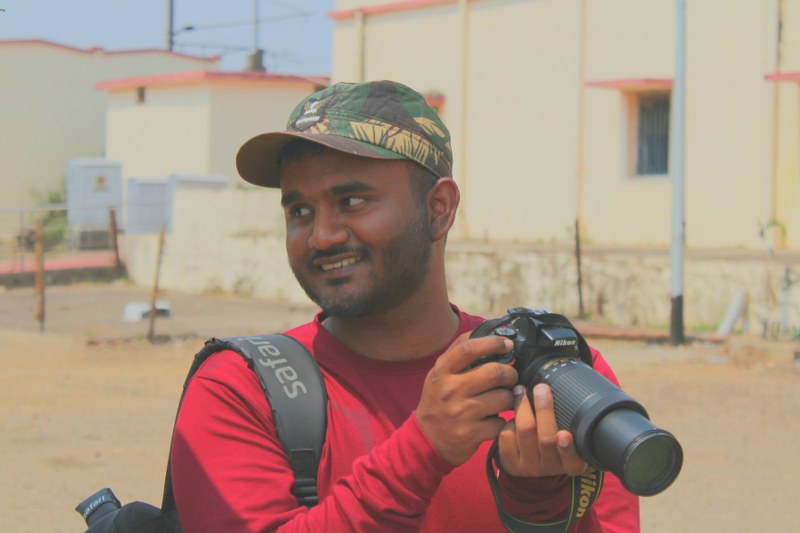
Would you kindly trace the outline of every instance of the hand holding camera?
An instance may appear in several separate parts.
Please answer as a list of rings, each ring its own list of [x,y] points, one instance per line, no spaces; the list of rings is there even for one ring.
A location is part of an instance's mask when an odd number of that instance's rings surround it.
[[[584,340],[566,318],[546,311],[512,307],[504,317],[485,322],[472,333],[472,337],[501,336],[513,341],[512,351],[479,358],[473,367],[493,361],[513,362],[519,376],[519,382],[529,394],[540,382],[548,385],[552,391],[557,428],[571,431],[579,456],[599,470],[611,470],[630,492],[642,496],[659,494],[675,480],[681,469],[683,458],[681,446],[672,434],[651,424],[644,407],[591,368],[591,354]]]

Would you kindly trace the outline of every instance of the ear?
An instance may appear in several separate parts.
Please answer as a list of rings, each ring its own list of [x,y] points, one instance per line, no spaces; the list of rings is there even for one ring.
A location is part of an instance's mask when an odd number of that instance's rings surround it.
[[[460,200],[460,192],[456,183],[452,178],[446,177],[438,180],[429,191],[427,196],[432,236],[434,242],[444,238],[448,233],[454,222],[456,213]]]

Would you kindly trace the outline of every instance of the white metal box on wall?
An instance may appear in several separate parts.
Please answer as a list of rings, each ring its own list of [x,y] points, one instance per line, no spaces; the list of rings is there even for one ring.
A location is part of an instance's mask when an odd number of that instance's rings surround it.
[[[167,180],[159,179],[129,178],[126,183],[127,190],[126,233],[151,233],[160,231],[167,223],[168,217],[169,192]]]
[[[103,159],[85,158],[77,158],[69,160],[67,167],[66,199],[67,205],[67,219],[69,226],[78,231],[91,230],[108,230],[110,221],[109,211],[112,207],[115,211],[115,217],[118,227],[121,220],[120,210],[122,203],[122,168],[120,163]]]
[[[172,211],[176,192],[180,189],[222,190],[228,187],[229,181],[228,176],[207,175],[196,175],[174,174],[168,177],[168,194],[169,200],[167,206],[167,218],[168,230],[172,230],[173,221],[172,216]]]
[[[227,188],[230,180],[225,176],[209,176],[174,174],[165,179],[128,178],[127,183],[127,222],[126,229],[128,233],[140,233],[159,232],[163,226],[170,232],[173,224],[172,212],[175,195],[178,190],[189,189],[221,190]]]

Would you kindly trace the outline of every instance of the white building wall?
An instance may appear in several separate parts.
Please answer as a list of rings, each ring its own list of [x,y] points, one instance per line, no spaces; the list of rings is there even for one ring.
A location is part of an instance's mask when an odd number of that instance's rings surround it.
[[[227,177],[231,186],[248,187],[239,177],[234,164],[237,149],[249,138],[263,132],[283,129],[291,111],[300,100],[313,92],[317,86],[314,81],[296,80],[239,80],[233,72],[225,79],[197,79],[170,81],[155,78],[141,81],[141,85],[127,84],[119,88],[110,87],[107,117],[107,149],[109,157],[122,163],[123,183],[131,179],[163,179],[176,174]],[[140,87],[144,92],[144,101],[138,102]]]
[[[357,76],[361,62],[366,79],[394,78],[422,91],[439,84],[446,96],[443,117],[453,132],[457,180],[462,186],[463,238],[569,243],[576,218],[581,215],[584,237],[592,242],[641,246],[669,246],[671,239],[672,198],[669,177],[630,177],[628,168],[629,134],[625,93],[619,89],[584,88],[583,187],[579,186],[580,6],[585,5],[585,81],[652,79],[673,79],[676,29],[674,0],[599,0],[588,2],[552,0],[482,0],[398,3],[354,0],[338,2],[334,38],[334,81]],[[685,162],[687,246],[765,248],[760,229],[774,216],[786,231],[788,244],[800,243],[798,91],[796,83],[783,83],[778,90],[778,159],[772,163],[774,85],[763,78],[776,69],[777,2],[770,0],[712,0],[687,3],[687,101]],[[783,2],[782,70],[799,70],[800,9],[792,2]],[[363,33],[358,18],[348,11],[363,8]],[[461,78],[460,59],[466,58],[465,84]]]
[[[281,80],[273,82],[267,81],[256,83],[215,83],[210,93],[208,144],[207,164],[209,173],[229,176],[233,185],[246,185],[239,177],[235,167],[235,156],[240,146],[255,135],[269,131],[283,130],[291,112],[302,99],[315,91],[316,86],[313,82]]]
[[[785,227],[787,244],[794,249],[800,248],[800,210],[798,206],[800,195],[800,81],[778,83],[772,96],[777,103],[778,112],[776,118],[778,126],[772,137],[777,148],[775,161],[776,173],[776,218]],[[769,72],[800,72],[800,2],[785,0],[774,4],[773,8],[782,7],[782,34],[780,52],[780,66],[776,65],[777,49],[767,58],[766,65],[773,65]],[[774,23],[778,15],[776,11],[770,18],[766,32],[768,36],[772,34],[777,43],[777,27]]]
[[[0,185],[4,191],[0,198],[0,207],[31,206],[36,198],[32,191],[55,191],[63,185],[68,160],[75,157],[104,157],[105,93],[94,89],[96,82],[110,78],[186,70],[217,69],[217,62],[158,50],[121,52],[88,51],[41,41],[0,41],[0,158],[3,162],[0,172]]]
[[[176,191],[173,207],[173,228],[166,238],[159,283],[162,289],[197,293],[206,292],[224,292],[253,295],[265,295],[274,300],[289,302],[307,302],[305,295],[296,282],[286,259],[284,222],[279,191],[263,188],[243,190],[208,191],[183,189]],[[152,286],[157,259],[158,234],[124,235],[128,275],[140,286]]]
[[[569,241],[575,215],[575,178],[577,106],[577,16],[574,2],[476,2],[469,14],[468,94],[466,160],[467,184],[464,203],[469,221],[470,237],[479,239],[525,241]]]
[[[134,177],[143,178],[164,178],[171,174],[192,174],[201,175],[209,173],[210,104],[210,88],[205,83],[162,87],[145,87],[145,102],[137,104],[137,89],[133,88],[119,91],[110,91],[107,118],[107,156],[122,163],[124,180]]]
[[[686,205],[687,241],[690,246],[713,246],[721,241],[729,246],[757,248],[766,244],[760,237],[760,230],[768,220],[769,206],[772,114],[771,95],[774,86],[763,78],[769,67],[768,57],[773,53],[775,44],[768,38],[769,11],[767,2],[739,1],[713,0],[699,3],[689,3],[688,13],[691,23],[687,37],[692,55],[687,58],[687,96]],[[720,15],[733,7],[737,16]]]

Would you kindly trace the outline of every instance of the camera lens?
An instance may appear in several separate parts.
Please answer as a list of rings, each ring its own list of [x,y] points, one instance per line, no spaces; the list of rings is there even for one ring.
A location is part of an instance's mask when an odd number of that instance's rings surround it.
[[[553,391],[558,427],[572,431],[578,452],[587,462],[602,470],[609,470],[618,476],[629,491],[642,496],[654,495],[664,490],[675,480],[681,469],[683,457],[679,443],[670,433],[654,426],[649,420],[643,407],[632,398],[590,367],[576,360],[568,361],[554,359],[555,365],[539,367],[536,381],[548,383]],[[523,377],[528,375],[523,370]]]
[[[682,451],[676,439],[668,432],[655,427],[649,420],[636,411],[623,408],[610,411],[597,423],[592,436],[592,450],[596,457],[617,475],[628,490],[642,496],[654,495],[666,489],[676,478],[681,469],[683,457]]]
[[[673,437],[661,431],[657,431],[641,437],[639,441],[631,445],[629,450],[626,454],[624,471],[626,478],[623,482],[630,487],[632,492],[642,495],[649,495],[656,494],[664,490],[674,481],[681,467],[682,459],[682,451]]]

